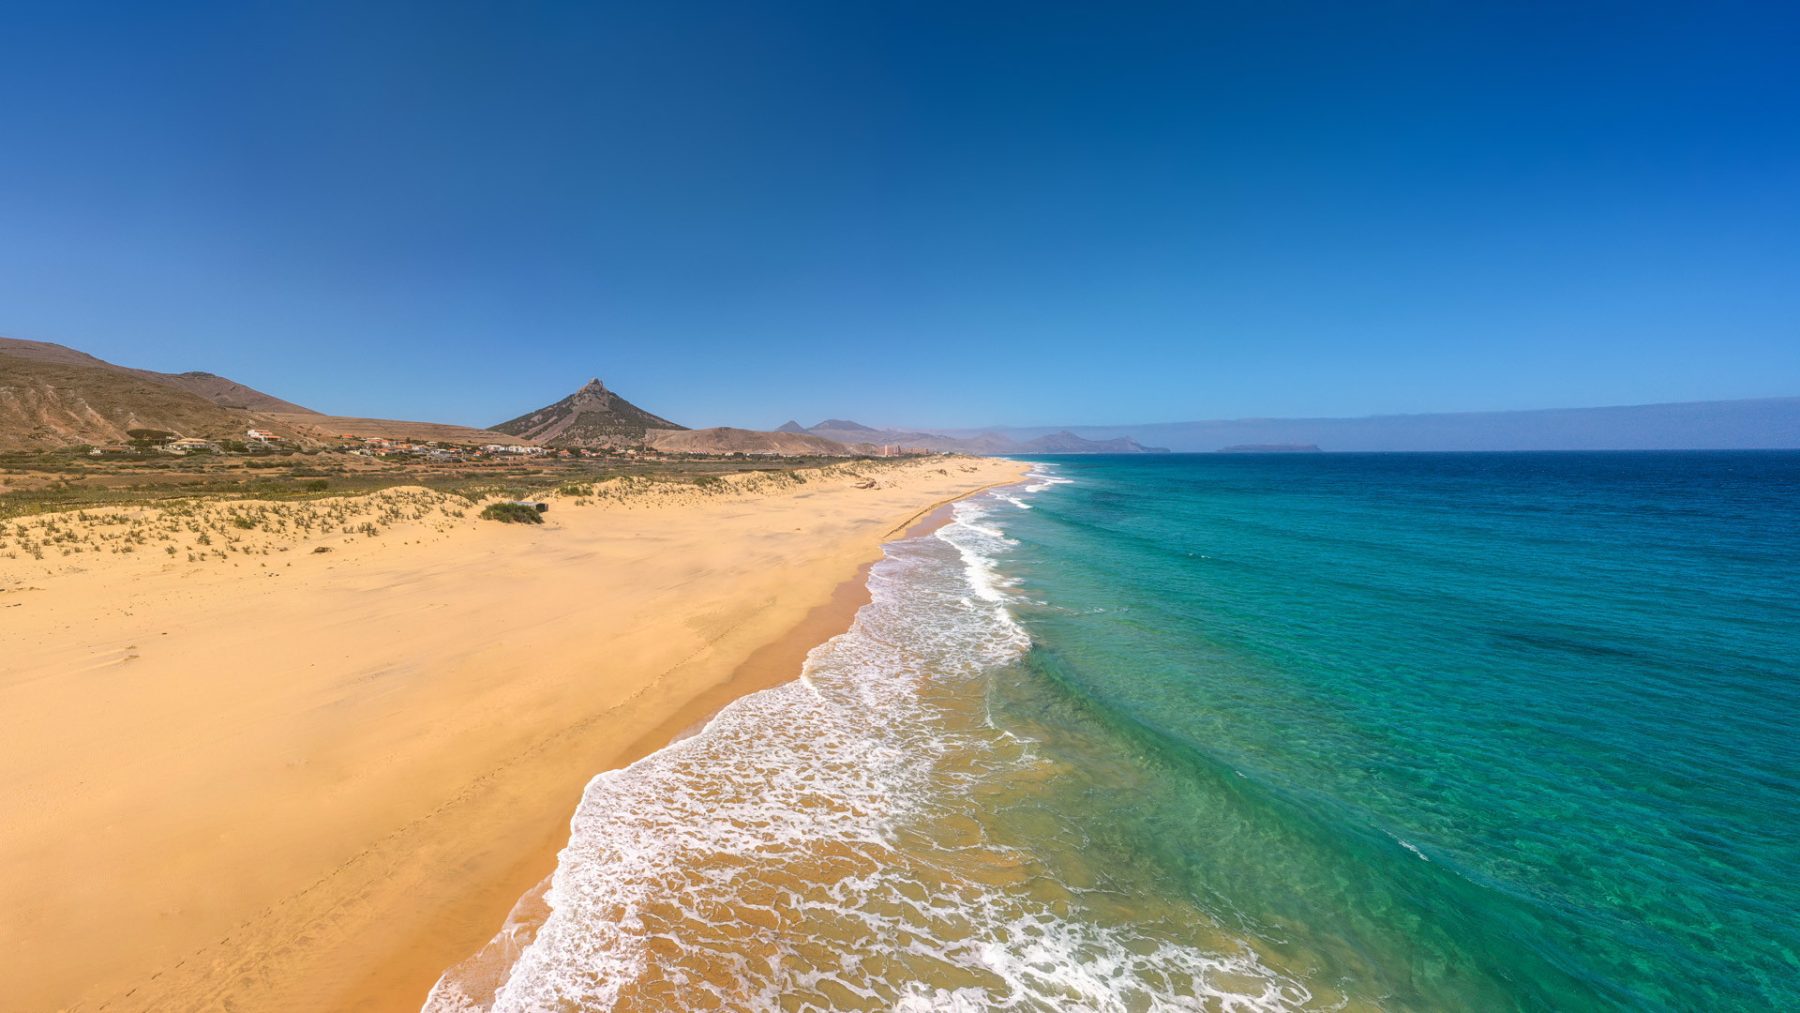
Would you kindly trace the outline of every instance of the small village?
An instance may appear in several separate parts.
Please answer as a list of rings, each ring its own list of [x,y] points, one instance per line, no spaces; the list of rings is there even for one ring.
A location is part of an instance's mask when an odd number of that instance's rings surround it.
[[[455,464],[494,460],[600,460],[661,461],[686,459],[701,455],[661,452],[644,447],[592,448],[559,448],[521,443],[468,444],[445,441],[342,434],[321,444],[305,444],[262,429],[247,428],[241,439],[204,439],[151,430],[132,430],[130,444],[88,448],[88,457],[140,457],[149,453],[180,457],[198,455],[340,454],[373,459],[400,459],[412,462]],[[873,456],[903,456],[897,453],[885,453]]]

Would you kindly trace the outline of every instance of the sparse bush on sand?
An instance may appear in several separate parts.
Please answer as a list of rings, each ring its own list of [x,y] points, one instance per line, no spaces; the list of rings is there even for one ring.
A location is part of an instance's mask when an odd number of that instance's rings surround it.
[[[504,523],[519,523],[542,524],[542,517],[534,507],[525,504],[504,502],[490,504],[482,509],[479,515],[482,519],[498,521]]]

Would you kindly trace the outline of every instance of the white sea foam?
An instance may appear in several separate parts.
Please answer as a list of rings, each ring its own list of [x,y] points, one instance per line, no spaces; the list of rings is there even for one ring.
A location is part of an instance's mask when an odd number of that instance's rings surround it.
[[[448,973],[429,994],[426,1011],[836,1008],[918,1010],[1059,1009],[1279,1009],[1307,1001],[1305,987],[1264,967],[1250,952],[1209,953],[1134,927],[1087,920],[1075,895],[1054,886],[1055,870],[1027,848],[990,840],[977,800],[995,779],[1038,762],[1027,745],[975,722],[953,722],[944,699],[980,698],[984,674],[1021,656],[1030,640],[1008,609],[1009,585],[994,561],[1009,543],[986,498],[957,504],[954,522],[930,536],[896,544],[870,574],[871,600],[848,631],[811,652],[801,680],[735,701],[697,734],[588,784],[545,899],[550,912],[505,976],[483,985]]]
[[[1028,493],[1039,493],[1056,485],[1072,484],[1073,480],[1056,474],[1054,465],[1042,463],[1033,464],[1026,477],[1024,491]]]

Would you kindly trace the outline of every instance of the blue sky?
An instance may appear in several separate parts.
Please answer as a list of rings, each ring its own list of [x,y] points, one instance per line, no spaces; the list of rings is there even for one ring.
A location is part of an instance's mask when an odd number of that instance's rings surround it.
[[[132,366],[216,371],[324,411],[490,424],[557,398],[596,373],[644,406],[689,424],[773,425],[791,416],[919,425],[1046,424],[1541,407],[1800,394],[1800,15],[1792,5],[1371,3],[1003,4],[24,4],[0,3],[0,334],[62,342]]]

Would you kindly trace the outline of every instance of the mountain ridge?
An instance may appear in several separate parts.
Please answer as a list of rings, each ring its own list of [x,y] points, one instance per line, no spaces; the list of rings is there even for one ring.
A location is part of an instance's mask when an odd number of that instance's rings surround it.
[[[0,353],[24,360],[107,370],[128,374],[186,391],[222,407],[248,410],[317,414],[313,410],[260,391],[226,377],[204,371],[169,373],[118,365],[70,347],[50,342],[0,337]]]
[[[83,364],[78,361],[35,359],[0,353],[0,451],[29,451],[81,446],[121,446],[131,441],[133,430],[151,430],[207,439],[243,438],[246,428],[264,426],[284,437],[292,432],[254,413],[222,407],[190,391],[143,377],[132,371]]]

